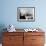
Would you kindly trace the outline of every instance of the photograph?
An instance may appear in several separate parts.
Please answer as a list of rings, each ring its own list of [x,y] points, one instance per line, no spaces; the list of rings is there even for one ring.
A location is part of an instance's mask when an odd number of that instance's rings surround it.
[[[45,3],[46,5],[46,0],[0,0],[0,46],[46,46],[46,6]]]
[[[25,21],[29,22],[30,21],[31,22],[35,20],[35,7],[18,7],[17,10],[17,20],[20,21],[24,21],[27,22]]]

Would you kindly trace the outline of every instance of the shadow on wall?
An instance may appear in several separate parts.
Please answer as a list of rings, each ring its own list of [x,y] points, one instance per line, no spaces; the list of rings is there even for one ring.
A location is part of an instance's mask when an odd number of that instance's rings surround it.
[[[3,34],[1,34],[7,30],[4,30],[2,29],[6,28],[4,24],[0,24],[0,43],[2,43],[2,38]]]

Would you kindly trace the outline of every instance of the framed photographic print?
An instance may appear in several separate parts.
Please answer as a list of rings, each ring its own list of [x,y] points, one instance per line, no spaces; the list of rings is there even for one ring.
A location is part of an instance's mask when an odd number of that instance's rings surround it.
[[[34,22],[35,20],[35,7],[18,7],[17,10],[17,20],[23,22]]]

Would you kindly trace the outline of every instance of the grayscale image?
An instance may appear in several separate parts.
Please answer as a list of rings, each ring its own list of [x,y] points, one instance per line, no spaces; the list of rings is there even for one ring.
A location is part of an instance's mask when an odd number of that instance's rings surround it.
[[[34,12],[34,7],[18,7],[17,12],[18,17],[17,15],[18,21],[34,21],[34,17],[35,13]]]

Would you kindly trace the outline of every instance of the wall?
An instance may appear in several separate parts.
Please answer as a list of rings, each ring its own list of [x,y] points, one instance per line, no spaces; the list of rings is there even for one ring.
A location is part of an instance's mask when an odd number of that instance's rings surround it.
[[[45,3],[46,5],[46,0],[0,0],[0,13],[1,11],[0,16],[0,25],[2,25],[2,27],[7,26],[10,24],[12,24],[17,28],[23,28],[21,29],[26,28],[30,28],[28,27],[32,28],[36,28],[39,27],[46,28],[46,20],[45,22],[46,18],[46,7]],[[35,22],[18,22],[17,19],[17,7],[23,7],[23,6],[27,7],[25,6],[30,7],[35,7]]]

